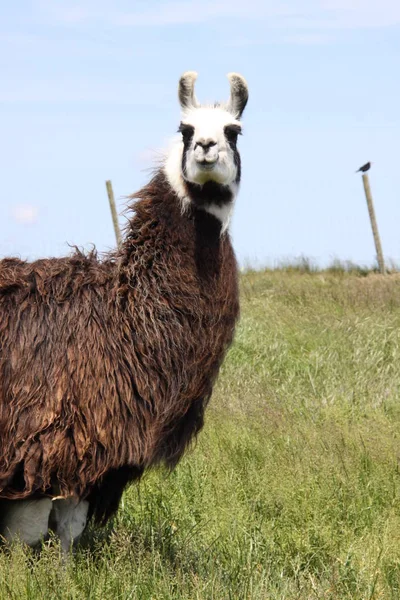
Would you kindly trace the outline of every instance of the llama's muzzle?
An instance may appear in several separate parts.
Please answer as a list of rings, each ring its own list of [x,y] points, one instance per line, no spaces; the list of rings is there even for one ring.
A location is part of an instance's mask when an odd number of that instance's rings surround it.
[[[200,144],[196,144],[194,152],[194,157],[197,165],[201,168],[212,168],[218,161],[219,157],[218,148],[218,144],[209,145],[205,146]]]

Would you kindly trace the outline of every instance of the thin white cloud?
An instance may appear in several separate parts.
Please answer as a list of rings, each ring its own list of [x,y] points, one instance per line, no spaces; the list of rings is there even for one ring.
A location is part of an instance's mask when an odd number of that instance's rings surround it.
[[[354,29],[384,27],[400,24],[400,1],[394,0],[304,0],[300,3],[296,0],[288,0],[284,4],[271,0],[206,0],[201,3],[196,0],[150,1],[146,3],[135,3],[137,9],[131,10],[132,5],[120,0],[111,4],[103,1],[86,0],[86,2],[55,2],[47,0],[39,0],[37,5],[44,17],[69,25],[86,22],[104,22],[124,27],[135,27],[181,25],[210,22],[221,19],[240,19],[250,22],[264,22],[268,29],[285,28],[286,34],[295,33],[304,29],[320,32],[335,29]]]
[[[34,3],[35,8],[43,15],[53,20],[62,22],[66,24],[72,24],[81,22],[89,19],[93,19],[95,12],[96,4],[92,2],[75,2],[63,1],[63,0],[56,2],[52,0],[36,0]]]
[[[284,36],[283,39],[284,42],[289,44],[312,45],[320,45],[328,43],[334,40],[334,36],[326,33],[314,32],[309,33],[305,32],[303,33],[297,33],[290,35]]]
[[[78,77],[64,77],[60,82],[53,79],[28,78],[24,79],[10,79],[7,84],[0,89],[0,102],[12,103],[16,102],[27,103],[56,103],[71,102],[138,106],[142,104],[151,105],[158,105],[161,98],[169,97],[174,91],[156,82],[145,82],[140,84],[127,82],[109,83],[93,79]]]
[[[196,1],[181,1],[165,2],[158,4],[156,8],[116,15],[113,20],[117,24],[124,26],[143,26],[172,25],[202,23],[223,18],[243,18],[250,21],[259,17],[277,18],[290,15],[292,11],[280,6],[275,2],[261,2],[257,0],[249,0],[245,3],[227,0],[205,0],[200,4]]]
[[[396,0],[356,0],[318,0],[321,12],[332,19],[334,26],[345,28],[386,27],[400,24],[400,2]]]
[[[221,18],[245,18],[249,20],[257,19],[260,14],[266,16],[284,16],[293,12],[291,8],[281,7],[274,1],[252,0],[242,3],[237,0],[204,0],[201,4],[194,0],[157,0],[140,4],[141,8],[132,11],[131,5],[126,9],[126,3],[120,0],[111,4],[106,2],[89,0],[85,2],[55,2],[48,0],[37,0],[36,5],[40,12],[46,19],[61,22],[67,25],[83,22],[105,21],[109,24],[136,27],[142,26],[173,25],[200,23]]]
[[[76,57],[92,59],[112,59],[126,60],[127,57],[126,48],[122,45],[110,42],[110,36],[106,37],[101,35],[77,41],[73,36],[60,39],[53,35],[44,36],[43,33],[28,33],[14,32],[8,33],[0,32],[0,54],[3,47],[9,52],[24,54],[26,53],[47,57],[50,55],[70,59]],[[147,59],[149,55],[149,48],[142,48],[135,46],[135,57],[146,56]]]
[[[37,221],[38,213],[38,207],[32,205],[27,204],[23,205],[17,205],[11,208],[11,212],[12,216],[17,223],[26,224],[32,224]]]

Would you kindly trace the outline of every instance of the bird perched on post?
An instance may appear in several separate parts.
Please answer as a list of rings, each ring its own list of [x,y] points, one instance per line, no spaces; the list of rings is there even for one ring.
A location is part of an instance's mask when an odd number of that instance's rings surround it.
[[[361,172],[365,173],[366,172],[371,168],[371,162],[367,162],[356,171],[356,173]]]

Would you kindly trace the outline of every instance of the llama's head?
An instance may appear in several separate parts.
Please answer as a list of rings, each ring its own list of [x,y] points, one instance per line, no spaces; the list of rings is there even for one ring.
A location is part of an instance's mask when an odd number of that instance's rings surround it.
[[[180,134],[167,159],[165,169],[169,182],[179,198],[184,209],[192,203],[216,216],[222,223],[223,231],[227,228],[241,176],[241,164],[237,144],[238,137],[241,133],[240,119],[248,99],[248,89],[245,79],[240,75],[232,72],[228,76],[231,87],[230,98],[227,103],[220,103],[210,106],[200,106],[194,92],[194,86],[197,76],[196,72],[185,72],[179,82],[179,98],[182,109],[181,121],[178,130]]]

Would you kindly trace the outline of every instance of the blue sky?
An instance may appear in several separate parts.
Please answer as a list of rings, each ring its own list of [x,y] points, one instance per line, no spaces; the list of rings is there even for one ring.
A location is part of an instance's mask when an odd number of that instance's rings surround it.
[[[139,0],[93,1],[22,0],[0,4],[0,120],[1,142],[0,256],[17,255],[30,258],[68,253],[68,242],[88,248],[93,242],[102,252],[115,245],[104,181],[111,178],[121,213],[125,205],[124,197],[135,191],[149,179],[149,169],[178,127],[177,81],[184,70],[198,70],[197,93],[200,101],[226,99],[230,93],[226,73],[240,71],[249,82],[250,98],[244,117],[244,135],[240,140],[243,168],[242,185],[232,227],[234,245],[241,263],[271,264],[304,254],[324,265],[336,257],[371,264],[375,255],[361,179],[354,171],[367,160],[375,161],[370,176],[385,257],[400,262],[400,2],[396,0],[274,0],[233,0],[173,1]]]

